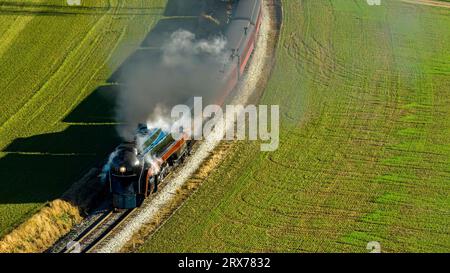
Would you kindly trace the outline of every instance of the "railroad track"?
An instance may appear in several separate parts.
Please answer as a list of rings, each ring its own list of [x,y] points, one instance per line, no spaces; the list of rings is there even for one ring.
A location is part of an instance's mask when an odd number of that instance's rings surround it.
[[[88,253],[110,236],[118,227],[128,219],[132,212],[139,208],[114,212],[112,208],[105,201],[93,213],[84,220],[89,223],[83,227],[76,227],[68,234],[62,238],[45,252],[52,253]],[[169,178],[174,174],[170,173],[161,183],[158,188],[160,192],[166,186]],[[194,144],[193,151],[194,151],[198,148]],[[154,198],[152,196],[147,199]],[[89,218],[93,218],[93,220],[89,220]],[[104,211],[99,213],[98,211]]]
[[[135,209],[130,209],[128,210],[123,210],[119,211],[109,210],[107,211],[101,216],[91,225],[84,230],[76,239],[71,241],[60,253],[89,253],[94,247],[98,245],[112,233],[122,223],[126,220]]]

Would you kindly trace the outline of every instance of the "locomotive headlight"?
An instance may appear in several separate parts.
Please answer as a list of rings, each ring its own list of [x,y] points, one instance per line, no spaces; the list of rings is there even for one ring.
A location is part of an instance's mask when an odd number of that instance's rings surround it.
[[[127,169],[125,168],[127,167],[123,166],[119,168],[119,170],[121,173],[125,173]]]

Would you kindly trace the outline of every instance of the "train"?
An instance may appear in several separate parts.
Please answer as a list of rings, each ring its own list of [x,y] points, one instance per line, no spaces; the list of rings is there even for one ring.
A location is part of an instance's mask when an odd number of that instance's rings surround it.
[[[182,163],[191,152],[194,141],[189,138],[187,134],[183,134],[180,138],[176,139],[168,132],[160,128],[148,128],[146,124],[139,124],[134,141],[120,144],[111,155],[108,165],[106,177],[109,187],[109,192],[112,196],[112,204],[115,209],[130,209],[139,207],[147,197],[158,190],[158,186],[174,167]],[[257,36],[260,30],[263,15],[262,0],[226,0],[233,5],[233,11],[224,33],[227,43],[227,50],[230,54],[229,59],[220,70],[221,80],[219,85],[220,95],[216,103],[222,104],[235,88],[245,72],[248,62],[254,50]]]

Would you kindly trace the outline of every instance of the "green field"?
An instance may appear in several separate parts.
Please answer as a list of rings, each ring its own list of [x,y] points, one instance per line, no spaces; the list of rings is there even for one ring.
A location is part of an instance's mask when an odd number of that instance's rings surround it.
[[[166,0],[139,1],[100,0],[82,1],[82,6],[68,6],[65,0],[48,0],[18,1],[0,1],[0,98],[0,203],[0,237],[9,231],[48,201],[58,197],[90,168],[103,159],[117,141],[113,121],[114,87],[107,83],[110,76],[119,66],[138,46],[165,11]]]
[[[365,252],[368,241],[379,241],[384,252],[450,252],[450,13],[450,9],[407,4],[392,0],[382,0],[382,6],[368,6],[364,1],[352,0],[283,0],[284,10],[283,26],[277,54],[277,63],[262,100],[262,104],[279,104],[282,112],[281,145],[275,153],[260,153],[258,143],[237,143],[222,165],[206,180],[202,186],[167,223],[146,242],[140,251],[147,252],[255,252],[259,251],[316,252]]]

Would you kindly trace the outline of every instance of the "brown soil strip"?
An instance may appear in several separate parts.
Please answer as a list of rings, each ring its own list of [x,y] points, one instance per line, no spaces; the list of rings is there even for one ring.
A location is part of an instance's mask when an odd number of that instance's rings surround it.
[[[437,1],[431,0],[402,0],[402,2],[413,4],[415,4],[431,6],[439,7],[450,8],[450,2]]]

